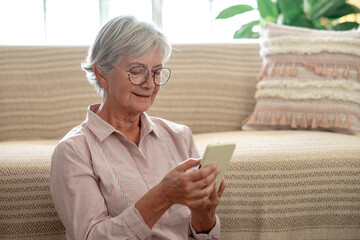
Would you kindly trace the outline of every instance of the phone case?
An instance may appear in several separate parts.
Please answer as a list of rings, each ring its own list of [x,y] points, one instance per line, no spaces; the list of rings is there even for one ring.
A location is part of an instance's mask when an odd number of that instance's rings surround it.
[[[201,167],[205,166],[205,165],[213,163],[217,165],[221,170],[217,177],[217,189],[219,189],[219,187],[226,171],[228,167],[234,151],[236,146],[236,144],[232,142],[221,142],[219,143],[214,143],[207,145],[203,158],[201,162]]]

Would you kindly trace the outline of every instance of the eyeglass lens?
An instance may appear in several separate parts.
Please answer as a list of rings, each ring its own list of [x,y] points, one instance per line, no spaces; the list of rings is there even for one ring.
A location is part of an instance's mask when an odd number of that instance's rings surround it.
[[[146,81],[148,79],[149,75],[149,70],[146,68],[139,66],[131,69],[130,70],[128,74],[130,82],[135,85],[139,85]],[[152,72],[152,78],[155,84],[159,86],[164,85],[169,79],[171,75],[171,70],[167,68],[162,68],[158,69],[154,72]]]

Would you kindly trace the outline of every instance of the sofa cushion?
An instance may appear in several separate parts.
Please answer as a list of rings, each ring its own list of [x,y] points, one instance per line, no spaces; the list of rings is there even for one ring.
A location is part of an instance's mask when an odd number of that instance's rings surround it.
[[[100,97],[88,82],[80,64],[86,56],[88,47],[80,46],[0,46],[0,103],[1,107],[0,118],[0,141],[9,141],[43,139],[60,139],[73,127],[79,124],[85,119],[86,107],[90,104],[102,101]],[[183,44],[175,45],[173,53],[167,65],[172,71],[171,79],[161,90],[154,105],[149,110],[148,114],[188,125],[194,133],[224,131],[233,131],[241,128],[241,123],[251,112],[255,103],[254,95],[257,75],[261,67],[261,59],[258,53],[260,48],[258,40],[244,43],[224,44]]]
[[[360,138],[356,136],[322,131],[275,130],[273,131],[244,131],[203,134],[195,135],[195,141],[200,152],[203,153],[208,143],[226,141],[234,141],[237,145],[233,158],[225,175],[227,186],[217,210],[217,214],[221,220],[222,239],[357,239],[360,234]]]
[[[222,223],[222,239],[288,239],[296,239],[300,236],[323,239],[332,237],[346,239],[356,239],[360,234],[360,209],[358,205],[360,199],[360,137],[327,132],[289,131],[238,131],[201,134],[196,134],[194,138],[200,152],[203,153],[208,142],[233,141],[238,144],[229,169],[225,176],[227,186],[217,211]],[[6,239],[65,239],[65,231],[53,206],[49,188],[50,157],[57,141],[36,141],[32,142],[0,142],[0,236]]]
[[[26,142],[1,142],[0,147],[0,239],[65,239],[65,231],[59,219],[56,211],[53,205],[50,190],[49,177],[51,156],[55,145],[57,141],[31,141]]]
[[[348,31],[338,32],[318,30],[312,30],[301,28],[269,24],[265,27],[261,50],[263,61],[263,66],[259,79],[255,96],[257,101],[254,111],[247,121],[243,129],[295,129],[328,130],[345,133],[360,134],[360,31]]]
[[[80,65],[87,53],[87,46],[0,46],[0,103],[1,107],[0,118],[0,141],[17,141],[49,139],[60,139],[73,127],[81,123],[85,118],[86,112],[86,108],[89,104],[101,101],[100,97],[86,79],[85,74],[82,70]]]

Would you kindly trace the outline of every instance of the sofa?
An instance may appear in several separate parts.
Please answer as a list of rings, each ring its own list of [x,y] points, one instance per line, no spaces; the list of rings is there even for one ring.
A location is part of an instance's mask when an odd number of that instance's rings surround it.
[[[191,127],[198,150],[202,155],[208,142],[234,141],[237,145],[225,177],[227,186],[217,210],[221,223],[221,239],[360,239],[360,136],[326,131],[285,129],[243,130],[242,126],[251,114],[256,103],[255,92],[262,66],[262,59],[259,54],[260,45],[258,40],[245,40],[235,43],[209,44],[175,44],[173,54],[167,65],[173,73],[169,82],[163,87],[148,114],[165,118]],[[89,104],[98,102],[102,99],[88,83],[80,66],[87,53],[87,46],[0,46],[0,239],[65,239],[65,231],[54,208],[49,188],[49,171],[52,152],[57,142],[73,127],[85,120],[86,109]]]

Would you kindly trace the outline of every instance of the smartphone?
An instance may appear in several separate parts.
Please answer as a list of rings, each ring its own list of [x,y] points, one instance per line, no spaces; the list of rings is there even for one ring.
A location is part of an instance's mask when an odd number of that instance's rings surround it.
[[[203,167],[208,164],[214,163],[215,164],[220,168],[220,172],[217,176],[217,189],[219,189],[222,180],[228,167],[234,151],[236,146],[236,144],[232,142],[221,142],[217,143],[212,143],[208,145],[207,146],[204,154],[199,166],[199,168]]]

